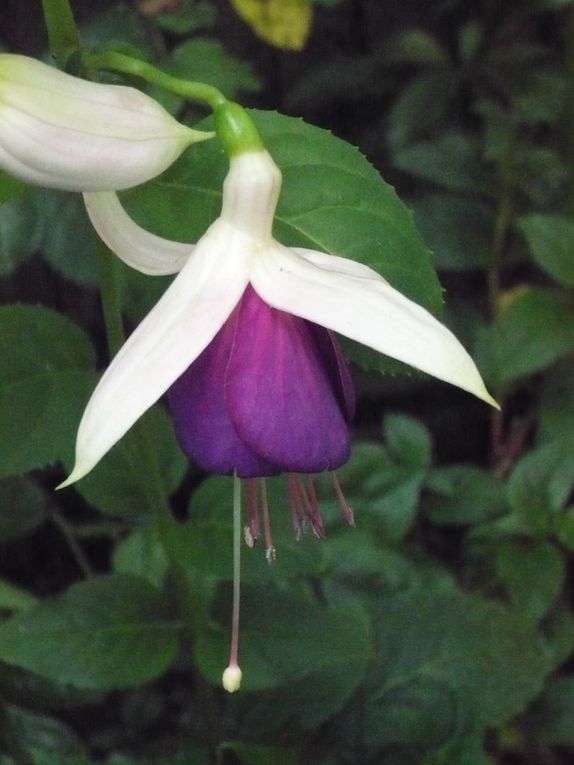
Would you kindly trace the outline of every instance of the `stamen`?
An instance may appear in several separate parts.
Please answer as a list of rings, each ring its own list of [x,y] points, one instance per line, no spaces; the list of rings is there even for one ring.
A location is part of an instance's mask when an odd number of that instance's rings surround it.
[[[340,504],[345,522],[351,527],[355,527],[354,513],[347,503],[344,496],[339,482],[335,472],[331,471],[331,476],[337,497]]]
[[[249,548],[253,548],[256,540],[253,537],[249,526],[245,526],[243,532],[244,530],[244,537],[245,543]]]
[[[247,480],[247,504],[248,520],[251,544],[247,541],[248,546],[253,547],[254,543],[258,540],[260,533],[259,518],[257,496],[257,478],[252,478]],[[246,534],[246,542],[247,540],[247,532]]]
[[[300,506],[297,487],[297,477],[291,473],[286,474],[287,485],[287,489],[292,518],[293,525],[297,541],[301,539],[303,528],[304,516]]]
[[[311,524],[314,534],[320,539],[324,540],[326,536],[320,511],[315,488],[313,482],[312,478],[308,473],[307,478],[307,482],[308,494],[301,478],[298,479],[299,490],[306,512]]]
[[[238,653],[240,602],[240,573],[241,551],[241,484],[236,472],[234,472],[233,481],[233,599],[230,656],[229,664],[223,673],[222,682],[224,689],[231,693],[239,689],[242,676],[242,672],[237,663]]]
[[[266,548],[266,558],[269,563],[272,563],[276,558],[276,552],[272,542],[270,519],[266,483],[263,477],[260,481],[261,500],[263,517],[264,536]]]

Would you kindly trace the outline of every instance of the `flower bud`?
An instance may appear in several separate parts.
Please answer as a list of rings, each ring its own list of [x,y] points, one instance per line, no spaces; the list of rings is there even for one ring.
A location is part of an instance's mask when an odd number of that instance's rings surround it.
[[[130,87],[94,83],[71,76],[32,58],[10,54],[0,54],[0,168],[26,183],[72,191],[108,191],[129,188],[155,177],[173,163],[189,144],[210,138],[213,134],[193,130],[179,123],[160,105],[142,92]]]

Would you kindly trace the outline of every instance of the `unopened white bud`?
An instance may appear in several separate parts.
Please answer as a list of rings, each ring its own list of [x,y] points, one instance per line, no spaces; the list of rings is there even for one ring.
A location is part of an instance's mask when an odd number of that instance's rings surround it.
[[[175,161],[189,144],[210,138],[213,134],[193,130],[177,122],[163,107],[148,96],[134,88],[90,82],[64,73],[35,59],[13,54],[0,54],[0,168],[26,183],[72,191],[107,191],[124,189],[143,183],[159,174]]]

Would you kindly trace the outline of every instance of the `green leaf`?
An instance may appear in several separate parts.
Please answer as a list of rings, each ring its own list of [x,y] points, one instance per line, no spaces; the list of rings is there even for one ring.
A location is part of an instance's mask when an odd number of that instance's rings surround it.
[[[560,117],[563,112],[568,85],[568,81],[564,72],[559,71],[557,67],[539,65],[535,70],[531,71],[521,84],[512,95],[512,106],[520,115],[521,121],[527,124],[535,125],[539,123],[555,123]]]
[[[477,467],[455,465],[433,470],[425,483],[425,488],[430,494],[424,498],[424,507],[426,514],[433,523],[440,525],[474,525],[482,523],[502,514],[506,507],[504,484],[494,478],[492,474]]]
[[[549,667],[542,640],[533,628],[527,627],[517,614],[498,603],[463,593],[445,578],[429,578],[422,569],[419,578],[412,580],[410,588],[379,594],[376,606],[378,614],[377,634],[380,653],[372,678],[372,704],[365,706],[364,730],[368,732],[368,742],[374,749],[401,743],[409,746],[438,747],[456,736],[465,720],[477,727],[499,726],[518,712],[538,694]]]
[[[394,192],[355,148],[324,131],[293,118],[269,112],[252,112],[267,147],[282,170],[284,183],[275,224],[275,235],[285,245],[306,247],[351,258],[366,264],[384,275],[393,286],[434,313],[440,312],[442,293],[431,265],[429,254],[413,223],[412,214],[400,201]],[[220,211],[222,183],[227,170],[227,163],[216,142],[204,142],[186,154],[161,178],[128,194],[128,205],[135,218],[160,235],[181,241],[197,241]],[[355,345],[352,360],[370,362],[361,349]],[[386,369],[384,357],[377,356],[376,367]],[[206,129],[210,122],[201,124]]]
[[[116,545],[113,555],[113,563],[115,572],[136,576],[146,580],[157,587],[161,587],[168,570],[168,561],[165,551],[158,538],[155,528],[146,526],[135,530]]]
[[[73,710],[95,705],[103,701],[105,692],[78,688],[47,679],[39,675],[1,661],[0,688],[4,700],[30,709]],[[30,606],[35,605],[39,602],[35,600]]]
[[[417,513],[420,494],[426,472],[426,468],[394,460],[390,453],[378,445],[358,444],[353,450],[350,461],[337,471],[348,502],[359,518],[368,515],[387,544],[393,544],[401,541],[412,528]]]
[[[55,271],[79,285],[93,287],[98,284],[95,243],[96,236],[88,218],[81,195],[51,190],[35,189],[33,195],[42,232],[42,254]],[[54,225],[54,220],[58,220],[58,225]]]
[[[15,304],[0,307],[0,384],[12,383],[37,374],[45,374],[67,370],[92,369],[95,362],[95,355],[90,342],[84,332],[65,317],[48,308],[33,305]]]
[[[80,27],[82,43],[86,48],[107,47],[113,47],[115,42],[123,46],[129,45],[138,49],[143,57],[152,60],[156,52],[150,29],[146,25],[145,21],[136,8],[124,2],[120,2],[110,6],[103,11],[89,17],[89,22]]]
[[[416,470],[426,468],[430,465],[432,457],[432,446],[429,432],[419,421],[405,415],[395,414],[387,414],[384,421],[383,431],[385,442],[393,458],[407,467],[411,467]]]
[[[7,275],[11,273],[37,250],[40,244],[40,227],[37,213],[31,193],[27,192],[9,199],[0,205],[0,275]]]
[[[472,21],[463,25],[460,30],[458,42],[459,54],[462,61],[466,63],[472,61],[479,53],[481,44],[484,38],[484,25],[476,21]]]
[[[519,720],[519,726],[529,740],[533,739],[544,746],[557,746],[570,747],[574,745],[574,677],[557,677],[550,680],[548,685],[544,692]]]
[[[187,35],[200,29],[209,29],[214,26],[216,19],[216,8],[209,2],[205,2],[193,0],[182,0],[179,6],[154,16],[154,21],[157,26],[166,31],[179,35]]]
[[[95,375],[89,371],[95,363],[94,352],[90,342],[82,330],[60,314],[44,307],[27,305],[9,305],[0,308],[0,427],[3,437],[0,441],[0,478],[46,465],[62,459],[73,450],[73,434],[78,423],[82,409],[95,383]]]
[[[507,486],[508,500],[513,510],[534,530],[544,530],[547,526],[549,519],[553,513],[563,508],[574,485],[574,441],[571,433],[566,436],[545,444],[528,453],[518,461],[510,476]]]
[[[567,190],[569,177],[567,168],[559,151],[545,146],[526,145],[516,163],[516,171],[518,189],[524,193],[534,208],[555,208],[561,205]]]
[[[0,544],[24,536],[36,528],[46,520],[46,511],[47,499],[43,490],[36,484],[28,479],[17,477],[10,477],[0,481]]]
[[[448,55],[436,37],[422,29],[412,27],[399,33],[386,43],[383,53],[386,61],[397,63],[422,64],[443,64],[448,62]]]
[[[494,223],[492,211],[486,204],[475,200],[449,194],[432,194],[413,201],[415,220],[428,244],[434,252],[434,265],[440,271],[462,271],[482,269],[488,264],[492,248],[492,234]]]
[[[508,501],[524,531],[535,535],[547,534],[559,517],[558,513],[565,505],[574,485],[574,445],[571,432],[566,436],[546,443],[529,452],[518,461],[511,474],[507,484],[507,493]]]
[[[66,762],[70,765],[88,765],[85,749],[80,739],[68,725],[52,717],[40,714],[15,706],[9,706],[9,715],[14,734],[22,747],[26,750],[34,752],[34,759],[36,763],[59,765]]]
[[[510,600],[529,622],[536,623],[547,614],[560,594],[565,578],[565,562],[560,552],[549,542],[529,542],[523,543],[513,540],[507,540],[500,545],[496,557],[497,571],[499,580],[504,587]]]
[[[571,430],[571,424],[574,420],[574,359],[566,358],[545,373],[542,383],[542,393],[538,424],[538,442],[551,441],[562,436],[566,436]]]
[[[426,141],[401,150],[394,155],[393,162],[397,168],[436,185],[452,191],[463,191],[477,194],[492,195],[492,182],[482,162],[479,143],[463,134],[453,133],[432,141]]]
[[[337,536],[333,537],[331,529],[328,539],[322,544],[326,561],[324,574],[338,579],[349,581],[355,585],[360,581],[374,577],[387,581],[391,587],[407,579],[409,575],[409,565],[405,558],[399,553],[389,549],[381,549],[380,544],[373,534],[366,533],[359,529],[350,531],[346,528]],[[362,517],[359,521],[360,527],[364,525]]]
[[[88,503],[107,514],[123,517],[142,519],[152,516],[155,510],[155,499],[150,494],[147,482],[142,478],[141,451],[134,434],[128,434],[106,454],[95,470],[81,480],[76,487]],[[157,457],[165,491],[169,495],[178,487],[188,467],[188,463],[177,444],[170,419],[163,408],[155,406],[145,416],[149,432],[153,432],[153,444]],[[72,469],[73,461],[71,457],[65,461],[68,469]]]
[[[37,600],[33,595],[22,589],[0,578],[0,611],[24,610],[30,608],[36,604]]]
[[[388,134],[388,143],[392,150],[397,152],[409,146],[412,142],[427,138],[447,123],[450,105],[460,84],[460,79],[457,73],[446,68],[433,68],[425,70],[411,79],[401,90],[388,116],[385,115],[384,128]],[[379,142],[380,136],[381,125],[379,126]],[[357,90],[362,93],[362,88]]]
[[[517,224],[520,231],[526,238],[532,258],[542,269],[555,279],[566,286],[574,286],[574,220],[564,216],[532,213],[520,218]]]
[[[174,659],[176,648],[175,630],[166,613],[164,600],[160,593],[144,580],[122,575],[97,576],[73,586],[60,596],[43,602],[33,608],[12,617],[0,625],[0,659],[35,672],[50,679],[86,688],[119,688],[143,683],[163,673]]]
[[[2,204],[23,192],[26,187],[25,184],[12,177],[0,169],[0,205]]]
[[[570,607],[564,598],[558,601],[546,616],[541,625],[547,649],[549,653],[553,668],[557,668],[563,664],[570,656],[574,647],[574,617]]]
[[[570,551],[574,551],[574,507],[571,507],[553,516],[553,530],[557,539],[564,547]]]
[[[493,760],[488,757],[484,751],[484,731],[479,731],[476,735],[463,735],[459,738],[455,739],[444,747],[438,752],[434,752],[424,759],[422,765],[494,765]]]
[[[97,382],[97,375],[88,372],[68,370],[64,372],[51,372],[37,374],[0,387],[0,431],[2,435],[0,442],[0,478],[6,477],[49,465],[58,461],[69,462],[72,458],[77,427],[86,404]]]
[[[574,313],[558,293],[532,288],[518,294],[498,319],[490,326],[480,332],[475,352],[475,360],[485,379],[494,389],[507,388],[521,379],[544,369],[559,359],[574,347]]]
[[[283,589],[267,584],[244,588],[242,596],[241,664],[243,672],[242,692],[259,691],[258,700],[264,702],[250,709],[251,725],[257,725],[261,716],[264,726],[275,728],[293,724],[305,729],[314,727],[341,708],[362,681],[373,651],[367,616],[358,604],[350,605],[344,609],[327,605],[302,591]],[[222,671],[228,663],[230,601],[226,598],[218,609],[223,615],[207,622],[196,643],[196,658],[199,668],[212,683],[220,684]],[[269,703],[273,706],[273,718],[269,717]]]
[[[293,750],[256,744],[248,744],[237,741],[232,741],[223,743],[220,749],[233,753],[243,765],[299,765],[299,759]]]
[[[227,54],[221,44],[215,40],[195,38],[175,47],[166,70],[178,78],[200,81],[213,86],[220,90],[228,99],[236,99],[240,93],[260,91],[261,83],[253,73],[251,65]]]

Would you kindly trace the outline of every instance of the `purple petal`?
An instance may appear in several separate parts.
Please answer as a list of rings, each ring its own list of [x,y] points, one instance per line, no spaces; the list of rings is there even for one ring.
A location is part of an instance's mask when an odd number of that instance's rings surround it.
[[[344,359],[337,340],[333,332],[311,322],[306,322],[313,335],[323,363],[333,389],[347,422],[351,421],[355,413],[356,397],[354,387],[348,367]]]
[[[346,385],[339,370],[339,360],[334,352],[328,363],[323,360],[328,351],[325,341],[316,342],[316,331],[305,320],[269,307],[249,285],[239,305],[235,337],[227,369],[225,397],[231,420],[243,442],[264,459],[290,472],[319,472],[336,468],[348,459],[350,447],[346,419],[339,402],[341,395],[345,401]],[[333,387],[333,370],[337,370],[337,382]]]
[[[225,402],[226,371],[234,339],[238,315],[237,307],[211,343],[169,390],[169,402],[176,434],[182,449],[190,460],[206,471],[223,474],[232,474],[235,469],[240,477],[271,475],[281,472],[280,468],[261,458],[240,439],[229,417]]]

